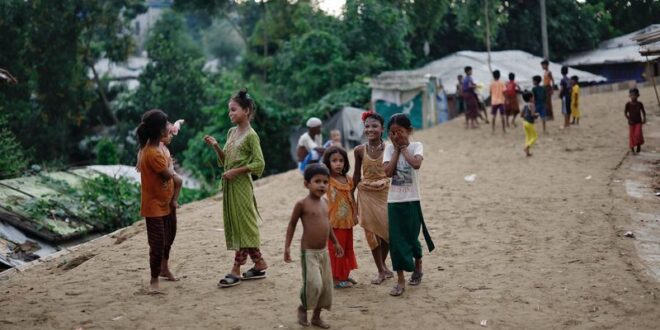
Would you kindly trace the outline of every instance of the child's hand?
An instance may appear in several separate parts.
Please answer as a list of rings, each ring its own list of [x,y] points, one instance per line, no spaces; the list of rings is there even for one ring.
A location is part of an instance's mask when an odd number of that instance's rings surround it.
[[[336,257],[341,258],[344,256],[344,251],[340,244],[334,244],[335,252]]]
[[[290,254],[290,250],[289,248],[285,248],[284,257],[284,261],[287,263],[293,262],[292,261]]]
[[[230,169],[232,170],[225,171],[222,176],[223,178],[224,179],[230,181],[235,178],[238,174],[237,169]]]
[[[207,135],[204,138],[204,142],[208,145],[214,147],[212,146],[217,146],[218,144],[217,140],[214,137]]]
[[[175,210],[179,208],[178,201],[177,202],[174,198],[170,203],[170,206],[171,210]]]

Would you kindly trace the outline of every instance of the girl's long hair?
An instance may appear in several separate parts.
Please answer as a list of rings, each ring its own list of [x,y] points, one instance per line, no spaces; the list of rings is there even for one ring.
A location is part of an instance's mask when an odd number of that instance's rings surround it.
[[[162,110],[156,109],[147,111],[143,114],[141,123],[137,126],[136,133],[140,149],[142,149],[151,141],[156,141],[160,140],[162,133],[167,128],[168,116]]]
[[[325,166],[329,169],[331,169],[330,160],[330,156],[331,158],[332,154],[339,153],[344,159],[344,166],[341,174],[344,175],[349,172],[350,168],[349,160],[346,150],[341,147],[336,146],[332,146],[325,151],[323,155],[323,162]]]

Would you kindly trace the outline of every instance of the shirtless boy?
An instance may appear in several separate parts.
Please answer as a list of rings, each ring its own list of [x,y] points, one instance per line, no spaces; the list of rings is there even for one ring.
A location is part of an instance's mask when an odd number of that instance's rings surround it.
[[[326,329],[331,327],[320,318],[321,309],[330,309],[332,304],[333,286],[332,272],[327,247],[328,238],[332,241],[338,257],[342,257],[344,252],[330,228],[328,217],[328,208],[326,200],[322,198],[328,189],[329,171],[323,164],[310,164],[304,170],[304,185],[309,191],[309,195],[296,203],[291,216],[286,233],[284,261],[288,263],[292,261],[290,254],[290,245],[299,219],[303,225],[303,232],[301,242],[301,262],[303,278],[303,285],[301,289],[301,304],[298,308],[298,322],[305,327],[310,325],[307,316],[307,311],[311,309],[313,313],[311,324]]]

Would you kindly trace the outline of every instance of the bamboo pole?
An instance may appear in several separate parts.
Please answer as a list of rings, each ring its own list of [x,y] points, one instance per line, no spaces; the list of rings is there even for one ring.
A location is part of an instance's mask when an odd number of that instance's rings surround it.
[[[658,106],[660,107],[660,98],[658,94],[657,88],[655,80],[655,75],[651,68],[650,63],[648,56],[646,56],[647,64],[647,71],[651,78],[651,79],[654,89]]]

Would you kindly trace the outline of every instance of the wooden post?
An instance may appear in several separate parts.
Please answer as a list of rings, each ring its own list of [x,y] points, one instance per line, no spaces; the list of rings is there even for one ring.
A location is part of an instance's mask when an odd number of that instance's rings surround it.
[[[650,63],[648,56],[646,56],[647,64],[647,71],[651,78],[658,105],[660,108],[660,98],[658,94],[657,88],[654,76],[656,76],[651,68]]]
[[[488,0],[485,0],[484,10],[485,14],[486,34],[487,59],[487,62],[489,70],[492,74],[491,61],[491,52],[490,31],[488,3]]]

